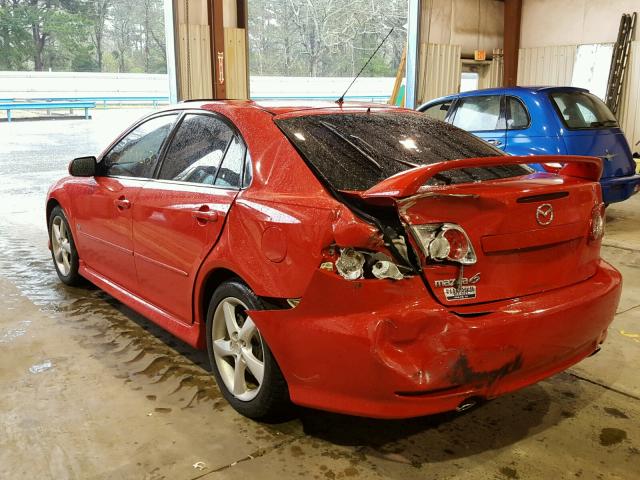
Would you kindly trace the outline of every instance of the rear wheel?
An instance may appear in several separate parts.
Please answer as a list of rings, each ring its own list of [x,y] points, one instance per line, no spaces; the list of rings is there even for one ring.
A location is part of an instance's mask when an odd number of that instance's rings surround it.
[[[216,290],[210,302],[207,318],[207,341],[209,358],[214,375],[222,394],[235,410],[248,417],[256,419],[274,419],[283,415],[289,405],[289,396],[286,382],[268,346],[247,311],[265,309],[264,303],[245,285],[236,279],[224,283]]]
[[[71,286],[76,286],[82,284],[82,277],[78,274],[79,266],[79,259],[72,233],[64,212],[60,206],[56,206],[52,211],[49,218],[49,231],[52,257],[55,268],[59,278],[64,283]]]

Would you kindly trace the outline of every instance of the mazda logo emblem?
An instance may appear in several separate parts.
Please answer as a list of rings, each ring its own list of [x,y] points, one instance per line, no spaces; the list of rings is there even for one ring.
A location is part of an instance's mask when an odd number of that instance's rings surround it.
[[[537,207],[536,214],[536,219],[538,223],[543,226],[549,225],[554,219],[554,215],[553,208],[551,204],[543,204]]]

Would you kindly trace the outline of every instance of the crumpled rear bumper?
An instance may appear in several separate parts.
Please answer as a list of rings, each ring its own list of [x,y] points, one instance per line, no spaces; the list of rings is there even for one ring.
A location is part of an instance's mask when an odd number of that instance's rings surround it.
[[[254,311],[251,315],[274,354],[288,382],[292,401],[301,405],[348,414],[385,418],[404,418],[452,410],[471,397],[491,398],[524,387],[565,369],[594,352],[606,336],[607,328],[613,319],[621,291],[621,275],[603,260],[595,275],[588,280],[571,286],[513,300],[459,308],[446,307],[436,302],[418,276],[398,281],[365,280],[349,282],[330,272],[318,271],[298,307],[290,310]]]

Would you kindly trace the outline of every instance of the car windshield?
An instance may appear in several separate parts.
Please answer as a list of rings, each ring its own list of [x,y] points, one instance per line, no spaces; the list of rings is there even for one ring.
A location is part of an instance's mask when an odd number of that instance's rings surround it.
[[[617,120],[609,109],[599,98],[592,94],[585,92],[574,91],[576,92],[554,92],[549,95],[557,108],[557,110],[567,128],[572,129],[586,129],[609,128],[618,126]]]
[[[504,153],[472,135],[446,123],[432,119],[424,114],[405,112],[318,114],[277,119],[276,123],[316,173],[334,188],[340,190],[366,190],[392,175],[418,166],[456,159],[498,156]],[[450,184],[500,179],[527,174],[533,171],[524,165],[503,166],[460,169],[439,173],[429,184]]]

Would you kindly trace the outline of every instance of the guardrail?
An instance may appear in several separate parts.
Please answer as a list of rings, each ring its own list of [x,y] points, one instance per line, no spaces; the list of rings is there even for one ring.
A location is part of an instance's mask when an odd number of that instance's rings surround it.
[[[290,96],[282,95],[260,95],[251,97],[252,100],[323,100],[335,102],[338,98],[338,96],[324,95],[288,95]],[[364,102],[366,101],[376,103],[385,103],[389,100],[389,96],[383,95],[349,95],[345,97],[345,101],[359,101]]]
[[[72,113],[74,109],[84,109],[84,113],[85,119],[89,119],[89,109],[96,106],[95,102],[89,102],[85,101],[81,102],[75,101],[60,101],[54,102],[50,101],[46,102],[12,102],[0,103],[0,110],[6,110],[7,114],[7,120],[10,124],[12,120],[12,110],[38,110],[69,109]]]
[[[169,96],[77,96],[75,97],[41,97],[19,98],[0,98],[0,103],[9,103],[14,102],[25,103],[34,102],[38,103],[43,102],[89,102],[102,103],[103,108],[107,108],[107,103],[115,103],[120,104],[127,103],[150,103],[154,108],[161,104],[169,103]]]

